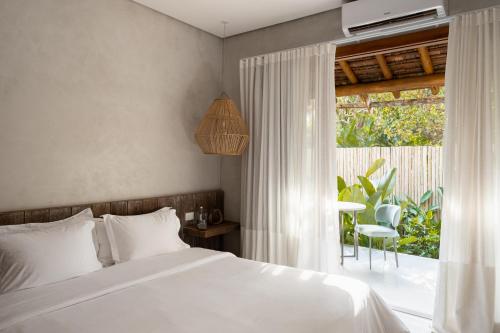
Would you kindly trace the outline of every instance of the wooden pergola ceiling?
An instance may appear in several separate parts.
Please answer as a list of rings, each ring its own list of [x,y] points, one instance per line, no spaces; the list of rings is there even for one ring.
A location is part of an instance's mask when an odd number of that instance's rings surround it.
[[[437,94],[444,83],[448,36],[448,27],[442,27],[393,37],[361,43],[339,47],[336,54],[335,73],[336,96],[342,96],[359,95],[366,102],[370,93],[392,92],[395,98],[399,98],[400,91],[425,88],[430,88],[433,94]]]

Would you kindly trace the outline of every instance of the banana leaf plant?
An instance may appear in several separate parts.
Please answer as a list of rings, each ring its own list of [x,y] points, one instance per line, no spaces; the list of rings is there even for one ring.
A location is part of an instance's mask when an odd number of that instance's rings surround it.
[[[363,204],[366,206],[366,210],[358,214],[358,223],[363,224],[376,224],[375,217],[375,209],[381,204],[391,202],[392,196],[396,181],[396,168],[394,168],[385,173],[381,178],[372,180],[370,179],[385,163],[385,159],[376,159],[363,176],[358,176],[359,183],[347,186],[345,181],[342,177],[338,176],[338,201],[349,201]]]
[[[379,205],[391,202],[396,181],[396,169],[394,168],[388,171],[378,179],[372,179],[375,173],[385,165],[385,159],[377,159],[372,164],[364,175],[357,176],[359,182],[348,187],[343,177],[337,176],[338,190],[338,200],[360,203],[365,205],[367,209],[357,214],[357,222],[360,224],[376,224],[375,217],[375,212]],[[343,216],[345,222],[344,227],[344,236],[347,244],[352,243],[354,239],[354,229],[351,215],[345,213]],[[367,245],[367,240],[360,237],[360,245]],[[380,247],[379,241],[374,241],[374,247]]]

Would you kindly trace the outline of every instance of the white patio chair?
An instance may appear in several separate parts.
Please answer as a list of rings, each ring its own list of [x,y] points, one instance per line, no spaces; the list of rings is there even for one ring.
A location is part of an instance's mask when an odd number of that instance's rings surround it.
[[[397,205],[383,204],[378,207],[375,213],[375,219],[378,225],[364,224],[355,226],[356,234],[363,234],[369,238],[369,243],[370,269],[371,271],[371,262],[372,238],[383,238],[384,262],[386,259],[386,238],[392,238],[395,255],[396,265],[398,268],[397,244],[396,239],[400,237],[396,229],[399,224],[401,212],[401,208]],[[358,235],[356,235],[355,243],[359,245]],[[356,251],[357,254],[360,251]]]

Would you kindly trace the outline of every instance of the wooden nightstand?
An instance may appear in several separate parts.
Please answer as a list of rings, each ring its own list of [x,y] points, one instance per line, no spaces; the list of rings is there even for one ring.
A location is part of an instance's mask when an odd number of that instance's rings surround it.
[[[206,230],[202,230],[198,229],[195,225],[190,225],[184,226],[183,230],[184,236],[188,236],[190,239],[188,240],[191,246],[194,246],[223,251],[224,249],[224,235],[229,233],[240,228],[240,224],[238,222],[228,221],[223,221],[222,223],[214,225],[208,225],[208,228]]]

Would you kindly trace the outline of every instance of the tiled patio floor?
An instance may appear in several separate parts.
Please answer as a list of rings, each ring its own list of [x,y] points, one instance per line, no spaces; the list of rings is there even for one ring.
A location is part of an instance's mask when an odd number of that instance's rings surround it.
[[[369,259],[368,248],[360,247],[359,260],[357,261],[353,258],[345,258],[344,265],[341,269],[340,273],[363,281],[370,285],[395,310],[412,314],[428,318],[432,318],[434,303],[435,288],[438,268],[438,260],[403,254],[398,254],[399,262],[399,268],[396,268],[394,254],[395,253],[387,251],[387,261],[384,263],[383,251],[375,250],[372,251],[372,270],[369,269]],[[346,245],[346,254],[352,254],[353,248]]]

